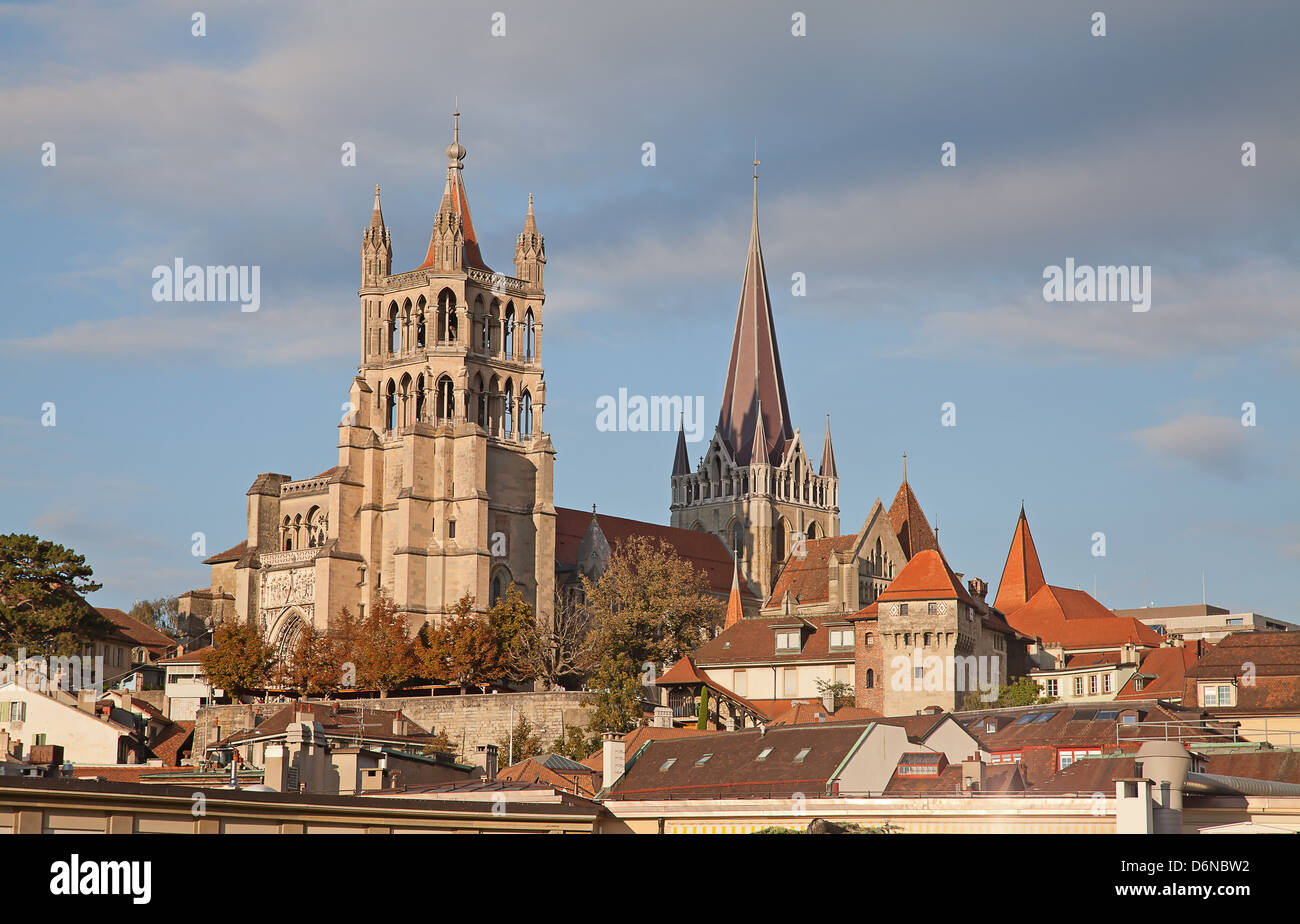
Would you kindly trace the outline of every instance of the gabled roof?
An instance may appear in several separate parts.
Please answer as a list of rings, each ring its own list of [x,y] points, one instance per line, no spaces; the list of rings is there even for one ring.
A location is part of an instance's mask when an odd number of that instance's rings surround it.
[[[1116,615],[1084,591],[1044,585],[1026,603],[1007,615],[1007,622],[1016,630],[1028,636],[1040,638],[1045,643],[1057,643],[1068,649],[1115,647],[1128,643],[1159,649],[1163,641],[1157,633],[1135,618]]]
[[[799,791],[810,796],[825,794],[839,769],[872,726],[865,722],[770,727],[763,733],[757,729],[732,732],[705,739],[689,738],[654,741],[635,754],[629,752],[626,772],[607,794],[609,799],[642,799],[728,796],[743,797],[777,796],[787,798]]]
[[[1009,614],[1027,602],[1046,583],[1043,572],[1022,505],[1009,552],[999,584],[994,606],[1004,614]]]
[[[745,466],[753,462],[766,462],[779,455],[793,436],[759,234],[757,199],[757,178],[755,174],[751,232],[726,381],[724,385],[718,428],[737,465]],[[758,459],[753,451],[757,432],[761,429],[767,457]],[[761,413],[763,425],[757,425]]]
[[[177,641],[154,628],[136,619],[120,609],[108,608],[96,608],[100,614],[111,621],[117,629],[115,633],[135,647],[147,648],[153,655],[161,655],[177,647]]]
[[[792,604],[797,605],[826,602],[829,598],[829,560],[834,552],[851,550],[859,537],[853,534],[805,540],[804,547],[805,555],[801,558],[790,554],[779,574],[766,606],[777,606],[782,604],[786,593],[790,592]]]
[[[852,661],[855,655],[852,648],[831,652],[829,646],[830,632],[826,624],[842,624],[849,627],[848,615],[820,614],[799,616],[778,615],[743,619],[697,649],[693,656],[694,662],[706,668],[736,664]],[[802,648],[796,651],[777,651],[775,628],[802,625]]]
[[[579,795],[590,797],[595,795],[602,786],[601,774],[599,770],[554,754],[549,754],[523,760],[498,772],[497,780],[519,783],[544,784],[562,791],[575,792]]]
[[[933,549],[925,549],[914,555],[879,596],[876,602],[919,600],[928,599],[956,599],[974,608],[974,601],[938,551]]]
[[[556,506],[556,560],[558,565],[572,567],[577,564],[579,546],[593,518],[612,550],[622,542],[635,536],[644,536],[665,541],[706,577],[711,590],[719,594],[729,594],[733,581],[734,564],[731,556],[718,537],[710,533],[667,526]],[[743,597],[754,599],[754,595],[743,584],[740,591]]]
[[[1230,634],[1219,642],[1186,671],[1184,697],[1195,702],[1198,681],[1225,681],[1236,685],[1235,706],[1214,708],[1215,713],[1238,714],[1300,714],[1300,632],[1242,632]],[[1249,672],[1252,683],[1240,679]]]
[[[740,696],[729,689],[709,679],[696,668],[695,663],[689,656],[684,656],[663,675],[656,679],[656,685],[663,686],[685,685],[709,687],[717,697],[731,701],[748,710],[761,721],[767,721],[771,716],[744,697]]]
[[[1117,701],[1137,699],[1183,699],[1186,671],[1196,663],[1197,655],[1195,645],[1183,647],[1165,647],[1148,652],[1135,674],[1128,680],[1115,697]],[[1136,689],[1138,677],[1144,679],[1141,690]]]
[[[215,554],[204,560],[202,564],[214,564],[238,560],[247,550],[248,544],[246,539],[233,546],[221,552]]]
[[[904,479],[888,511],[887,516],[905,555],[909,560],[923,550],[938,550],[938,542],[909,483]]]

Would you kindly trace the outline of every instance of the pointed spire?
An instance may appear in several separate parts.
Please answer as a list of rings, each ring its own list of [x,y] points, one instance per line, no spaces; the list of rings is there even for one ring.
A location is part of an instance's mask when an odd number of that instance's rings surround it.
[[[534,196],[530,191],[524,229],[525,233],[536,235],[538,232],[534,210]]]
[[[684,421],[679,431],[672,474],[675,476],[686,475],[690,473],[690,466],[689,459],[684,431]]]
[[[543,284],[544,266],[546,262],[544,239],[538,230],[533,204],[533,194],[530,192],[528,207],[523,231],[517,236],[515,259],[515,277],[534,284],[540,289]]]
[[[448,160],[446,182],[429,247],[425,260],[417,269],[457,270],[466,266],[492,272],[483,261],[474,229],[462,175],[466,150],[459,142],[459,109],[453,113],[453,138],[445,152]],[[440,247],[454,249],[460,260],[448,261],[438,252]]]
[[[1008,556],[999,584],[994,606],[1004,614],[1009,614],[1024,604],[1046,583],[1041,565],[1027,521],[1023,501]]]
[[[766,447],[767,453],[780,450],[793,436],[759,235],[757,197],[757,158],[755,162],[751,232],[729,364],[723,395],[718,427],[740,466],[749,464],[759,428],[765,433],[764,442],[776,440]]]
[[[743,620],[743,608],[741,596],[739,570],[738,561],[733,557],[733,582],[729,597],[724,623],[724,630]]]
[[[823,476],[837,477],[837,472],[833,450],[831,435],[829,413],[827,419],[826,430],[819,474]]]
[[[759,463],[770,464],[770,456],[762,407],[762,402],[760,398],[757,405],[756,423],[753,442],[748,459],[749,464],[755,464]]]
[[[931,528],[909,483],[904,479],[886,515],[895,532],[905,557],[910,561],[918,553],[927,549],[938,550],[937,538]]]
[[[371,219],[369,227],[373,229],[384,229],[384,223],[380,200],[380,186],[376,184],[375,189],[375,193]]]

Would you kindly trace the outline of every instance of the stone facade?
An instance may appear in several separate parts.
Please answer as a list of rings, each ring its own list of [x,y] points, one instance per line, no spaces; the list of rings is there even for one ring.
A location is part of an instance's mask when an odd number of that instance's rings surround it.
[[[349,706],[365,705],[378,710],[401,711],[410,719],[432,733],[445,732],[457,746],[456,751],[472,763],[479,746],[494,744],[508,736],[512,721],[517,723],[521,715],[527,719],[547,749],[572,726],[585,727],[588,722],[592,696],[581,692],[549,692],[545,693],[482,694],[412,697],[339,701]],[[193,753],[198,757],[220,737],[256,727],[258,717],[265,718],[285,708],[281,702],[214,706],[200,709],[196,721]],[[505,767],[506,755],[501,755],[501,765]]]
[[[391,273],[391,237],[382,215],[378,189],[361,248],[361,360],[339,422],[338,464],[310,479],[264,472],[247,492],[247,535],[243,543],[208,560],[212,567],[212,587],[182,596],[182,611],[216,624],[227,618],[256,619],[283,657],[307,628],[325,629],[345,608],[362,616],[382,593],[392,598],[412,628],[441,618],[465,593],[473,597],[475,610],[482,613],[513,581],[541,619],[549,618],[553,603],[555,571],[554,448],[541,423],[546,399],[541,347],[545,253],[530,199],[522,233],[517,236],[513,277],[491,271],[481,257],[461,176],[465,154],[457,129],[449,147],[446,185],[424,262],[411,272]]]

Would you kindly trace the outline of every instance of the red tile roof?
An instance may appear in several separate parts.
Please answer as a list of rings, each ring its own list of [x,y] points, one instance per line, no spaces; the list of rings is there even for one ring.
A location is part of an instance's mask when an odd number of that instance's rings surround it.
[[[212,650],[215,646],[209,645],[199,649],[159,661],[158,664],[168,665],[197,664],[201,662],[201,655],[205,652]]]
[[[974,608],[975,602],[948,566],[941,553],[932,549],[926,549],[915,554],[878,597],[877,602],[931,599],[957,599]]]
[[[693,737],[702,735],[729,734],[725,731],[714,729],[701,730],[694,728],[641,726],[627,733],[621,739],[625,746],[625,757],[629,758],[637,752],[644,743],[670,738]],[[579,762],[596,770],[603,770],[603,749],[595,752]]]
[[[1191,644],[1184,647],[1167,647],[1148,652],[1135,675],[1129,679],[1116,696],[1116,700],[1147,699],[1172,699],[1181,700],[1184,694],[1185,677],[1187,670],[1195,664],[1197,659],[1196,646]],[[1141,691],[1136,688],[1137,677],[1142,677],[1144,681]]]
[[[711,533],[666,526],[563,507],[556,507],[556,562],[562,566],[573,566],[577,563],[579,545],[594,516],[600,530],[614,550],[622,542],[637,535],[665,541],[707,578],[711,590],[719,594],[729,595],[733,583],[734,563],[722,542]],[[741,596],[754,600],[755,596],[742,586]]]
[[[165,765],[169,767],[179,766],[182,750],[192,749],[195,721],[176,721],[169,727],[149,746],[155,757],[162,759]]]
[[[170,637],[119,609],[107,608],[96,608],[98,612],[114,624],[118,635],[135,647],[144,647],[156,656],[163,655],[176,648],[178,643]]]
[[[239,559],[247,550],[248,544],[246,539],[237,544],[204,560],[203,564],[213,564],[222,563]]]
[[[725,699],[731,700],[755,713],[760,721],[765,721],[770,718],[769,714],[745,698],[738,695],[729,689],[708,679],[696,669],[695,664],[690,657],[683,657],[664,674],[656,680],[656,684],[661,686],[684,685],[698,686],[703,685],[708,687],[716,694]]]
[[[738,564],[733,567],[733,584],[729,595],[727,608],[724,620],[724,627],[730,627],[744,618],[742,599],[740,590]]]
[[[1009,552],[999,584],[994,606],[1004,614],[1009,614],[1024,604],[1046,584],[1043,572],[1022,505]]]
[[[851,550],[856,541],[856,535],[848,535],[808,540],[804,543],[805,555],[801,558],[790,555],[779,574],[767,606],[781,605],[788,590],[794,605],[826,602],[829,598],[829,560],[834,552]]]
[[[1046,643],[1058,643],[1067,649],[1115,647],[1128,643],[1159,649],[1163,640],[1157,633],[1135,618],[1118,616],[1083,591],[1044,585],[1023,605],[1007,616],[1007,621],[1014,629],[1028,636],[1040,638]]]
[[[562,791],[571,792],[587,797],[594,796],[602,787],[601,770],[584,766],[583,772],[574,771],[561,772],[546,766],[533,758],[528,758],[498,772],[497,780],[545,784]]]
[[[789,708],[771,720],[769,725],[777,726],[842,722],[858,722],[879,718],[879,714],[872,710],[851,706],[841,706],[831,713],[827,713],[824,704],[820,702],[794,701]]]
[[[464,265],[491,272],[490,268],[484,263],[473,225],[464,184],[460,169],[451,169],[449,173],[446,192],[450,194],[451,206],[462,222],[464,239],[462,258]],[[432,267],[435,261],[435,245],[432,235],[425,260],[416,270]]]
[[[938,542],[908,482],[904,479],[886,515],[896,534],[905,556],[910,559],[923,550],[939,550]]]
[[[1202,656],[1186,672],[1184,697],[1189,704],[1196,702],[1198,681],[1221,681],[1236,682],[1236,705],[1231,707],[1215,707],[1215,714],[1300,714],[1300,632],[1241,632],[1228,635]],[[1245,676],[1250,676],[1252,682],[1245,682]]]
[[[853,648],[830,650],[828,624],[849,625],[847,615],[771,616],[743,619],[705,644],[694,653],[694,662],[706,668],[737,664],[773,664],[827,661],[836,662],[853,662]],[[802,628],[803,645],[799,651],[776,651],[775,628],[796,625]]]

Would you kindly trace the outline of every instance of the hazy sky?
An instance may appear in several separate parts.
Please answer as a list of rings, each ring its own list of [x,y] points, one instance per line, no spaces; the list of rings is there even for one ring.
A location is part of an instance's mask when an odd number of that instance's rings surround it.
[[[34,532],[85,552],[105,587],[92,600],[111,607],[207,585],[207,568],[191,555],[191,534],[204,532],[209,555],[244,538],[246,489],[263,470],[306,478],[337,463],[336,427],[359,356],[359,244],[378,182],[399,272],[421,262],[441,193],[453,105],[459,96],[467,189],[486,262],[508,273],[530,191],[549,254],[543,347],[558,504],[666,523],[674,434],[597,431],[596,399],[609,393],[703,395],[710,432],[718,411],[749,228],[751,159],[757,143],[763,239],[792,416],[816,455],[830,413],[841,480],[841,531],[856,531],[875,498],[892,499],[907,451],[909,477],[954,569],[996,583],[1023,498],[1049,582],[1092,590],[1110,607],[1199,602],[1204,571],[1209,602],[1300,621],[1293,580],[1300,569],[1300,55],[1300,10],[1291,2],[1148,2],[1110,7],[1104,38],[1091,35],[1096,2],[765,3],[226,3],[206,5],[206,36],[191,35],[195,3],[0,4],[0,269],[6,282],[0,346],[0,531]],[[236,304],[153,302],[151,269],[174,262],[261,266],[262,309],[245,314]],[[1151,307],[1043,300],[1043,269],[1073,262],[1151,266]],[[955,142],[957,166],[940,166],[942,143]],[[943,403],[956,404],[956,427],[941,426]],[[807,295],[791,295],[792,273],[806,274]],[[1243,143],[1256,144],[1257,167],[1242,166]],[[1242,427],[1243,403],[1256,405],[1257,427]],[[343,143],[356,144],[357,166],[341,165]],[[794,12],[806,13],[806,36],[791,35]],[[56,166],[41,165],[44,143],[55,143]],[[56,406],[56,426],[40,424],[46,402]],[[1092,555],[1096,531],[1106,534],[1106,556]],[[643,143],[655,144],[656,165],[642,165]]]

